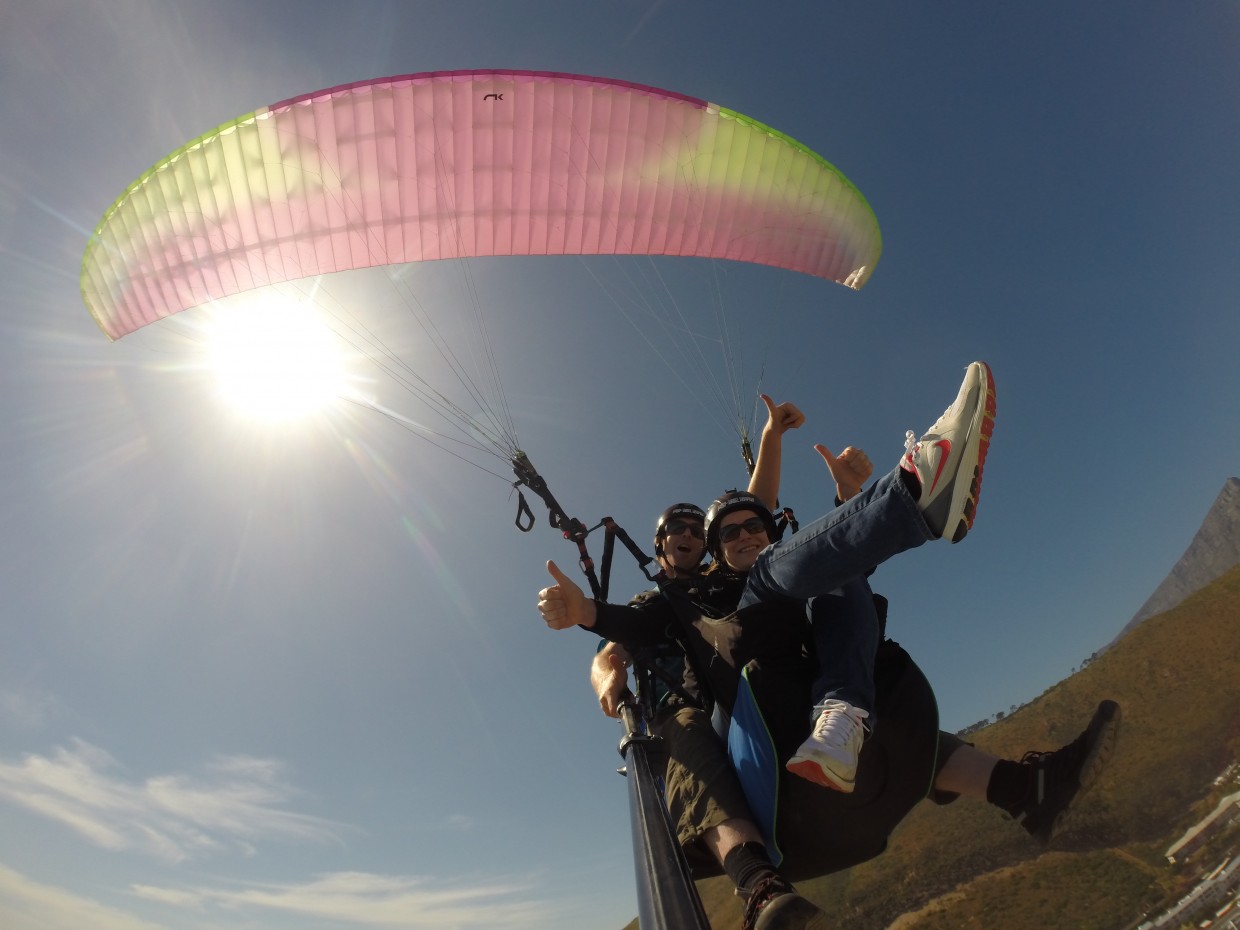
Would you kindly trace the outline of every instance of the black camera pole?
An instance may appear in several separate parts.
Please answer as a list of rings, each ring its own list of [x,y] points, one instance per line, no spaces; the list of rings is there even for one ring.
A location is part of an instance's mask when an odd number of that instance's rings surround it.
[[[641,724],[640,707],[634,702],[626,702],[619,708],[625,731],[619,750],[627,765],[619,771],[627,776],[629,792],[633,847],[641,930],[710,930],[710,926],[656,782],[648,753],[655,738],[646,734]]]
[[[633,698],[620,704],[620,714],[625,733],[618,747],[626,766],[618,770],[628,778],[633,848],[639,910],[640,930],[711,930],[706,915],[659,790],[649,756],[655,738],[647,734],[641,705]],[[579,563],[597,600],[606,600],[613,546],[616,536],[631,551],[646,577],[662,586],[668,582],[665,573],[652,574],[648,567],[654,560],[643,554],[622,529],[606,516],[599,525],[607,530],[601,583],[584,544],[590,529],[576,519],[568,517],[524,452],[518,452],[512,459],[519,501],[515,526],[527,533],[535,524],[535,517],[519,488],[523,485],[539,496],[548,507],[550,524],[578,546]]]

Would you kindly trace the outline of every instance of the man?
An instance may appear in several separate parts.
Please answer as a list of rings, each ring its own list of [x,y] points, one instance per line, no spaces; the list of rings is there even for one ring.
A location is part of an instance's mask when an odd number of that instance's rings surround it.
[[[657,519],[653,543],[656,562],[672,584],[682,589],[691,597],[695,595],[705,553],[704,510],[692,503],[681,502],[668,506]],[[590,673],[591,684],[599,698],[601,708],[608,717],[618,717],[620,704],[629,695],[627,669],[634,659],[631,653],[621,644],[603,640],[595,654]],[[683,674],[684,652],[672,642],[655,648],[649,656],[644,657],[657,666],[662,674],[679,681]],[[662,594],[657,588],[639,594],[628,603],[637,608]],[[662,706],[669,692],[666,684],[661,681],[656,684],[655,706]]]

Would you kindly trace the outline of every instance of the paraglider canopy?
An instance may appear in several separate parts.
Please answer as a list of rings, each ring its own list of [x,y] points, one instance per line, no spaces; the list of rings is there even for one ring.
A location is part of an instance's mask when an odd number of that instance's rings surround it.
[[[683,255],[729,259],[783,267],[861,288],[882,252],[878,223],[863,196],[840,172],[806,147],[774,129],[713,103],[633,83],[560,73],[487,70],[425,73],[353,83],[281,101],[227,123],[170,154],[135,181],[104,215],[85,252],[81,280],[84,301],[102,330],[113,340],[177,311],[260,286],[329,272],[385,264],[471,256],[555,254]]]

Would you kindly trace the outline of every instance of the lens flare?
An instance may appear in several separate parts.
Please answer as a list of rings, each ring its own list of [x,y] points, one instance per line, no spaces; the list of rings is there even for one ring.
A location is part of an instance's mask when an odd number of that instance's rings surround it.
[[[221,397],[232,407],[250,419],[280,422],[299,420],[323,411],[345,392],[348,379],[342,342],[311,305],[282,295],[269,293],[231,302],[226,308],[217,308],[209,325],[209,354]]]

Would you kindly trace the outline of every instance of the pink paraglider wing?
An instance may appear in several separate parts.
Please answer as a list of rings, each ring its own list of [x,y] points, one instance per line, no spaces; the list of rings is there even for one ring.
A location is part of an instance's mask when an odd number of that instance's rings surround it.
[[[712,257],[779,266],[861,288],[882,252],[878,223],[861,193],[827,162],[789,137],[725,108],[685,96],[620,81],[546,72],[470,71],[429,73],[361,82],[286,100],[223,125],[173,153],[136,180],[105,214],[87,248],[81,278],[83,299],[105,334],[114,339],[177,311],[249,289],[312,275],[375,265],[472,256],[539,254],[649,254]]]

